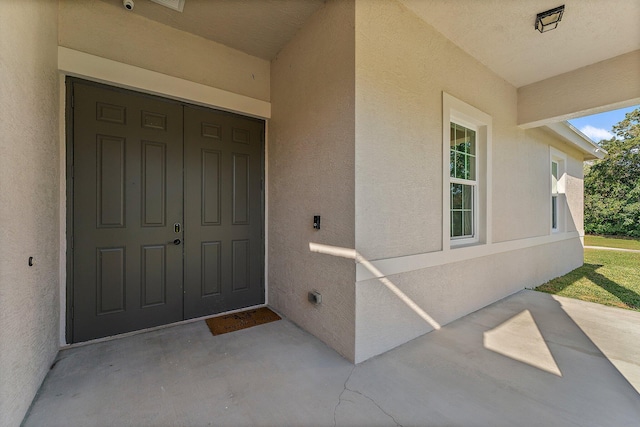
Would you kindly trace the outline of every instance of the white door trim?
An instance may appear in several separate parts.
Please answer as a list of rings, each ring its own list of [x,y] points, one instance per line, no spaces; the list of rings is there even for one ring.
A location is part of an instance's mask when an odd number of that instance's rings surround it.
[[[64,47],[58,45],[59,93],[59,135],[60,163],[59,167],[60,179],[60,223],[59,246],[60,250],[59,279],[60,304],[59,333],[60,347],[68,346],[66,337],[67,311],[67,207],[66,194],[67,190],[66,171],[66,89],[65,80],[66,76],[78,77],[123,88],[156,95],[210,108],[232,112],[251,117],[265,119],[265,183],[264,264],[265,272],[264,281],[265,305],[268,304],[268,135],[268,120],[271,115],[271,103],[212,87],[85,53]]]

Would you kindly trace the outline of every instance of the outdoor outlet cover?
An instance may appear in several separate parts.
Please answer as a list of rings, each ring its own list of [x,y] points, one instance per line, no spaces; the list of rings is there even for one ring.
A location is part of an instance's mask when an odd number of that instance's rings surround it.
[[[322,298],[320,293],[316,291],[312,291],[308,293],[308,301],[312,303],[313,304],[319,304],[322,302]]]

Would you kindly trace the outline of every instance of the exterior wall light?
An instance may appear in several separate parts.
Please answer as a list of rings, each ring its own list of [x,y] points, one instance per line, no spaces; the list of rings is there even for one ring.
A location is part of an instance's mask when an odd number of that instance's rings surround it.
[[[535,28],[541,33],[543,33],[557,28],[558,24],[561,20],[564,12],[565,5],[563,5],[553,9],[543,12],[537,14],[535,24]]]

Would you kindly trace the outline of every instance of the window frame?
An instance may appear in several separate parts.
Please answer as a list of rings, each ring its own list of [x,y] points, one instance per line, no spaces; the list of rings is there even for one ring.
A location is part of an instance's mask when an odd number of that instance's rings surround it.
[[[492,231],[491,226],[491,187],[492,127],[492,117],[478,109],[448,94],[443,92],[442,148],[443,167],[442,240],[442,247],[443,251],[455,248],[483,244],[490,244]],[[475,159],[475,179],[473,193],[473,235],[469,237],[451,237],[451,231],[452,221],[451,184],[461,183],[467,185],[463,180],[450,176],[450,142],[451,122],[476,132]]]
[[[564,200],[566,199],[566,169],[567,155],[551,146],[550,148],[549,172],[550,210],[550,234],[560,233],[566,231],[566,212]],[[557,164],[555,192],[554,189],[553,165]]]
[[[464,122],[452,116],[449,126],[453,124],[475,132],[475,153],[473,157],[474,164],[473,168],[475,177],[472,179],[459,178],[452,176],[449,169],[449,201],[450,229],[449,234],[452,244],[458,244],[453,241],[464,241],[464,243],[474,243],[478,242],[478,210],[479,206],[478,199],[478,186],[479,182],[478,171],[478,148],[477,139],[478,131],[477,127],[472,124]],[[471,198],[472,200],[472,224],[471,235],[453,236],[451,234],[454,210],[452,201],[451,186],[455,184],[470,186],[472,190]],[[449,138],[449,156],[451,152],[451,141]],[[449,160],[449,165],[451,164],[451,160]]]

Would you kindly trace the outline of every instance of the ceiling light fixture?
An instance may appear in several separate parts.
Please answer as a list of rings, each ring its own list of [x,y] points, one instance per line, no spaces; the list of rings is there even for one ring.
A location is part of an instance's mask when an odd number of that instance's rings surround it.
[[[535,24],[535,28],[541,33],[543,33],[557,28],[558,24],[561,20],[564,12],[565,4],[560,6],[537,14]]]

